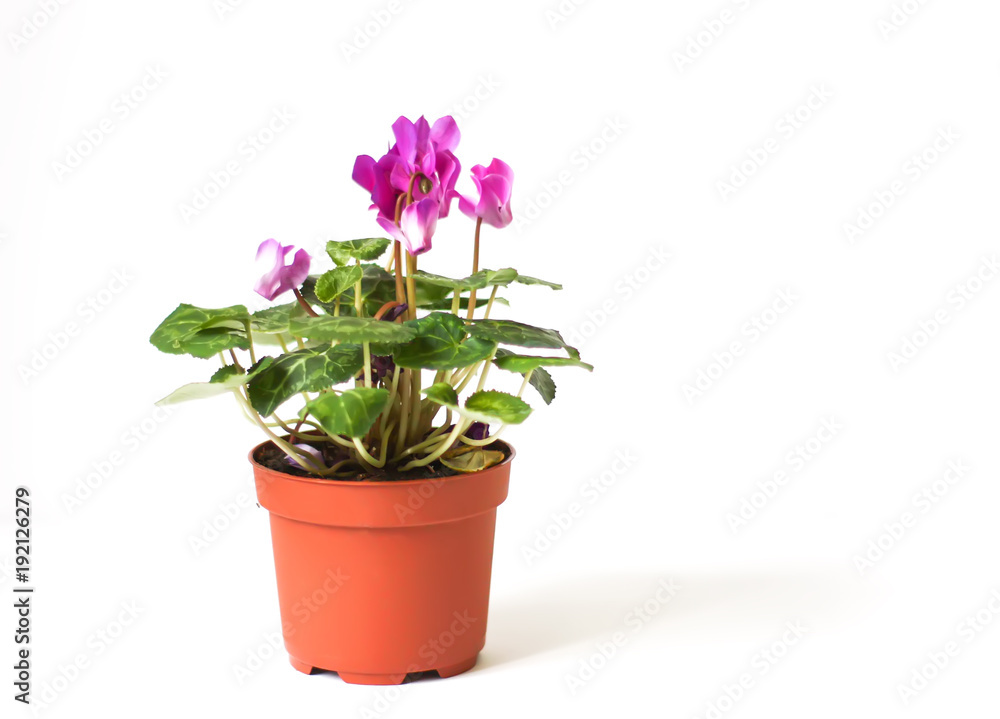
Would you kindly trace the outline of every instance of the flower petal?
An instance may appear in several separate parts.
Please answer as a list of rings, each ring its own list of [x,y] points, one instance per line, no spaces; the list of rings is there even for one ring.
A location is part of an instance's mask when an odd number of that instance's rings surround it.
[[[377,223],[395,240],[403,242],[405,239],[401,230],[395,223],[394,221],[380,214],[376,218]]]
[[[377,164],[373,157],[366,155],[360,155],[356,159],[352,176],[354,181],[368,191],[372,192],[375,186],[376,178],[376,168]]]
[[[396,146],[399,156],[406,162],[412,164],[415,160],[418,137],[417,136],[417,128],[412,122],[402,115],[397,120],[392,127],[396,140]]]
[[[425,199],[410,205],[403,211],[400,225],[408,252],[412,255],[419,255],[431,249],[433,236],[436,228],[440,210],[439,203],[429,199]]]
[[[271,301],[288,290],[298,289],[308,276],[311,262],[311,256],[303,249],[298,250],[289,266],[285,266],[285,256],[294,249],[293,245],[285,246],[270,238],[259,246],[257,254],[257,262],[264,272],[253,288],[260,295]]]
[[[453,152],[457,147],[460,141],[461,134],[456,122],[452,116],[445,116],[436,121],[431,129],[430,136],[431,141],[435,143],[438,152]]]

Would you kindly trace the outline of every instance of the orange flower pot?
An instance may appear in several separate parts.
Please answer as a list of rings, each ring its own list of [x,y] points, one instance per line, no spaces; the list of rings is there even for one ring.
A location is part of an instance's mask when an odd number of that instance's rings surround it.
[[[356,684],[400,684],[409,673],[435,671],[444,678],[472,669],[485,642],[497,506],[507,497],[512,450],[504,463],[476,473],[434,479],[394,482],[351,482],[304,478],[271,470],[254,460],[266,443],[250,452],[259,503],[269,511],[284,642],[294,668],[308,674],[317,669],[336,671],[345,682]]]

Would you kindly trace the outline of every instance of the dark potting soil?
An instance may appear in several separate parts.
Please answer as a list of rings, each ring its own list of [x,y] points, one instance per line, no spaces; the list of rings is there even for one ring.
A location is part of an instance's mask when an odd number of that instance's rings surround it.
[[[290,462],[286,454],[274,445],[268,443],[253,458],[260,464],[274,471],[300,477],[306,477],[328,481],[354,482],[359,481],[383,481],[387,482],[429,479],[454,476],[458,473],[437,462],[403,473],[393,469],[378,470],[373,473],[359,471],[355,477],[319,477]],[[309,443],[324,452],[324,457],[328,466],[345,458],[331,444]],[[505,461],[510,455],[510,450],[505,443],[498,441],[483,448],[503,451]]]

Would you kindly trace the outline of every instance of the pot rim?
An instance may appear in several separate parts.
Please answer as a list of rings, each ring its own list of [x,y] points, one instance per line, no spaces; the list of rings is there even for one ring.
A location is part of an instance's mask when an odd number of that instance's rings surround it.
[[[469,473],[456,473],[451,475],[408,480],[387,481],[371,480],[355,480],[351,481],[300,476],[278,471],[259,463],[255,458],[255,454],[265,446],[274,444],[272,440],[267,440],[253,447],[248,454],[248,459],[254,468],[277,475],[286,480],[294,480],[309,484],[315,484],[327,486],[347,486],[354,487],[359,486],[384,487],[402,487],[425,484],[431,482],[447,482],[453,480],[468,479],[475,475],[485,473],[497,468],[510,464],[516,456],[516,451],[513,445],[501,439],[494,440],[503,444],[509,451],[508,456],[500,463],[479,472]]]

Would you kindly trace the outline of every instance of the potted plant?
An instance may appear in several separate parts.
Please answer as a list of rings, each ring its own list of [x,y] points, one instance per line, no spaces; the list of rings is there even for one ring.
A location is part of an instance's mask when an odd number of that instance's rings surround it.
[[[499,229],[511,224],[512,170],[499,160],[472,168],[473,194],[457,193],[459,128],[451,117],[413,122],[401,117],[393,126],[395,143],[383,158],[357,157],[352,178],[370,194],[377,222],[390,237],[328,243],[333,269],[312,276],[309,253],[269,239],[258,246],[257,259],[265,268],[254,290],[268,300],[291,300],[253,313],[241,304],[215,310],[182,304],[152,333],[151,342],[160,351],[222,361],[208,381],[185,386],[161,401],[171,403],[229,393],[269,440],[250,451],[260,505],[269,511],[284,639],[294,668],[309,673],[316,669],[337,671],[346,682],[368,684],[400,684],[408,673],[434,671],[446,677],[471,669],[484,645],[497,506],[505,500],[514,449],[499,438],[507,426],[520,424],[533,412],[522,396],[530,384],[548,404],[556,390],[547,366],[590,368],[556,331],[491,316],[498,305],[508,303],[497,293],[515,285],[560,286],[507,269],[480,269],[480,238],[484,224]],[[455,199],[461,212],[474,221],[471,274],[458,280],[418,270],[418,259],[430,250],[438,221],[447,217]],[[517,394],[489,388],[492,368],[522,376]]]

